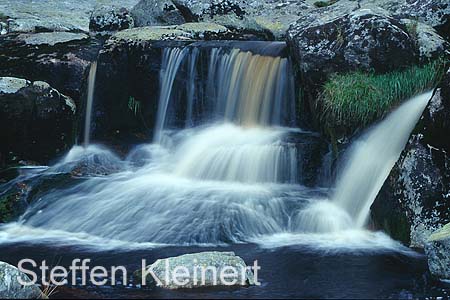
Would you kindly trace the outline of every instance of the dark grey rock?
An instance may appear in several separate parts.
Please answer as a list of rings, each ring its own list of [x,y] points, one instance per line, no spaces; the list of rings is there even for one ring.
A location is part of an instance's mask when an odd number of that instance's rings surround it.
[[[304,16],[291,26],[288,32],[288,42],[293,50],[297,63],[305,77],[317,82],[323,82],[330,73],[358,70],[374,70],[380,72],[385,72],[397,69],[416,63],[418,59],[416,52],[416,46],[414,41],[407,32],[405,25],[388,16],[381,10],[362,9],[354,10],[348,6],[344,6],[340,9],[326,8],[327,10]]]
[[[432,274],[437,277],[443,279],[450,279],[450,222],[440,229],[434,232],[429,238],[425,246],[425,251],[427,256],[429,269]]]
[[[135,25],[139,27],[143,26],[160,25],[176,25],[183,24],[185,21],[181,13],[175,5],[169,0],[141,0],[135,5],[131,11],[131,14],[134,19]]]
[[[92,13],[90,18],[89,27],[90,31],[97,32],[113,32],[121,30],[128,29],[134,27],[134,21],[128,9],[124,7],[120,7],[103,5],[96,8]]]
[[[39,81],[31,82],[20,79],[0,76],[0,127],[8,129],[0,131],[0,162],[9,163],[23,159],[41,162],[46,162],[57,154],[69,148],[73,143],[73,135],[76,107],[72,99],[60,93],[45,82]]]

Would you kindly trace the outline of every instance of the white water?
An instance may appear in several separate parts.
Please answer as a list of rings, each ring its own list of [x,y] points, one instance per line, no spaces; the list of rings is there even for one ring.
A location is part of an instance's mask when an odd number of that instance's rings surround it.
[[[86,107],[85,119],[84,130],[84,139],[83,143],[85,147],[89,145],[90,141],[91,120],[92,116],[92,108],[94,99],[95,87],[96,76],[97,68],[97,61],[95,61],[91,63],[88,80],[87,98]]]
[[[400,155],[406,144],[410,135],[432,95],[432,92],[427,92],[408,100],[386,117],[384,120],[368,129],[362,136],[353,143],[347,155],[347,161],[341,172],[337,175],[337,182],[333,201],[339,206],[346,210],[352,217],[357,227],[361,228],[366,225],[369,215],[371,206],[383,184]]]
[[[298,244],[320,249],[343,249],[403,251],[402,247],[382,234],[355,229],[353,218],[337,202],[331,202],[325,189],[304,187],[296,181],[301,175],[297,167],[298,152],[293,145],[285,142],[285,138],[295,130],[283,127],[283,110],[293,112],[292,82],[287,59],[261,56],[235,50],[229,52],[213,49],[209,58],[207,82],[202,89],[198,88],[196,62],[200,57],[199,52],[185,49],[165,50],[161,75],[161,92],[154,144],[139,145],[123,161],[107,149],[99,146],[75,147],[57,164],[41,172],[41,177],[81,169],[84,175],[80,183],[63,189],[57,189],[40,197],[17,222],[0,227],[0,243],[23,242],[73,244],[99,248],[124,247],[151,247],[165,245],[218,245],[254,242],[271,247]],[[174,129],[169,120],[172,115],[170,108],[178,100],[173,97],[176,78],[184,65],[187,69],[186,96],[187,113],[183,129]],[[192,127],[199,112],[203,113],[201,126]],[[198,94],[207,94],[201,99]]]

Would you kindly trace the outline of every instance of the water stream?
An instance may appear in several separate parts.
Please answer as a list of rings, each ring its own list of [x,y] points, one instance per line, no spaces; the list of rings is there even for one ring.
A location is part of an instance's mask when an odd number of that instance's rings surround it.
[[[95,87],[97,68],[97,62],[95,61],[91,63],[88,79],[87,97],[85,114],[84,135],[83,144],[85,147],[89,145],[90,141],[91,124],[92,118],[92,110],[95,92]]]
[[[71,172],[75,169],[83,174],[79,183],[42,194],[16,222],[1,226],[0,242],[20,241],[82,244],[92,247],[154,247],[160,245],[222,245],[238,243],[257,243],[272,247],[297,243],[328,250],[351,249],[410,251],[380,233],[370,232],[362,228],[373,200],[405,144],[411,131],[430,97],[429,93],[414,98],[406,102],[385,119],[368,130],[354,145],[347,156],[348,161],[338,180],[336,191],[331,195],[327,188],[305,186],[302,180],[302,147],[290,142],[290,137],[301,133],[298,142],[311,134],[295,127],[295,94],[289,59],[276,56],[266,56],[236,49],[211,48],[206,71],[198,68],[199,51],[194,47],[164,49],[160,74],[160,94],[154,142],[136,147],[125,159],[121,159],[106,148],[89,144],[89,128],[95,79],[96,63],[92,64],[89,76],[84,148],[76,146],[57,164],[41,172],[41,176]],[[186,113],[180,118],[173,109],[181,105]],[[207,79],[199,84],[202,72],[207,74]],[[178,80],[187,73],[187,80]],[[187,93],[178,93],[181,88]]]

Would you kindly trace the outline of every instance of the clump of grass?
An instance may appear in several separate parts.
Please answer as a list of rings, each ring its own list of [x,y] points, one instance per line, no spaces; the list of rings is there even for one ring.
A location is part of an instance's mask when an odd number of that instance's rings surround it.
[[[437,60],[423,66],[414,66],[402,71],[398,71],[379,75],[372,73],[357,72],[341,75],[333,75],[324,85],[323,90],[319,98],[318,104],[321,108],[321,120],[326,126],[331,127],[337,126],[358,127],[367,125],[379,118],[393,107],[403,100],[430,89],[435,88],[444,74],[445,66],[444,60]]]
[[[327,1],[317,1],[313,4],[317,7],[320,8],[329,6],[337,2],[339,0],[331,0]]]
[[[134,113],[135,117],[138,113],[140,113],[141,108],[141,104],[140,101],[136,100],[134,97],[130,96],[129,98],[128,105],[129,110]]]

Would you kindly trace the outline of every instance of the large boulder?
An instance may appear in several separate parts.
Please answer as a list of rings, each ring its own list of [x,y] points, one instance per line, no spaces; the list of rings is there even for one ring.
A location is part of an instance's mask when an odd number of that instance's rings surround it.
[[[157,260],[146,269],[153,271],[155,278],[149,273],[145,277],[146,286],[152,287],[157,286],[168,289],[191,288],[226,286],[230,286],[229,282],[235,280],[234,286],[243,286],[255,284],[254,277],[252,271],[248,269],[243,259],[232,252],[220,252],[213,251],[209,252],[204,252],[189,254]],[[186,283],[181,285],[174,281],[174,274],[182,273],[176,270],[184,267],[187,271],[186,276],[178,277],[178,281],[186,281]],[[139,281],[142,282],[143,270],[139,270],[134,273]],[[228,275],[224,282],[220,276],[221,272]],[[234,270],[234,275],[229,271]],[[158,285],[158,280],[162,283]]]
[[[114,6],[100,5],[93,11],[90,17],[89,26],[90,31],[97,32],[113,32],[126,29],[132,28],[134,25],[134,20],[127,8]]]
[[[141,0],[135,5],[131,11],[136,26],[166,25],[176,25],[183,24],[185,21],[182,14],[174,4],[171,0]]]
[[[7,263],[0,261],[0,298],[7,299],[36,299],[45,298],[40,289],[35,285],[22,286],[17,278],[20,277],[23,282],[31,282],[30,278],[24,273],[20,271],[15,267]]]
[[[79,104],[84,89],[83,85],[88,73],[90,62],[95,59],[101,46],[101,40],[90,38],[87,34],[81,33],[57,32],[45,32],[32,34],[27,33],[23,34],[10,34],[0,37],[0,76],[5,76],[26,78],[32,81],[45,81],[62,93],[69,96]]]
[[[418,53],[420,58],[422,62],[426,62],[430,60],[438,58],[446,55],[446,51],[449,49],[449,45],[447,41],[441,36],[437,33],[435,29],[429,25],[416,21],[418,20],[405,19],[401,19],[400,22],[406,25],[408,32],[415,42],[418,48]]]
[[[262,1],[222,0],[216,0],[212,1],[208,0],[160,0],[155,3],[155,1],[141,0],[137,6],[133,10],[136,18],[144,20],[138,24],[139,26],[160,24],[177,24],[178,19],[172,16],[181,14],[185,22],[213,22],[227,27],[233,30],[237,33],[253,35],[255,37],[266,39],[282,39],[291,23],[295,21],[299,15],[314,7],[304,1],[272,1],[266,0]]]
[[[319,84],[327,79],[328,75],[336,72],[340,73],[357,70],[374,70],[378,72],[387,72],[417,63],[418,59],[415,42],[408,33],[405,25],[390,17],[381,10],[361,9],[354,10],[352,6],[342,5],[341,9],[333,8],[326,8],[322,11],[302,17],[294,24],[290,28],[288,32],[288,42],[292,48],[296,59],[304,78],[308,78],[312,83]]]
[[[361,0],[359,4],[363,7],[373,7],[375,6],[380,7],[388,11],[393,16],[397,18],[405,18],[415,20],[433,27],[433,28],[437,29],[440,34],[448,39],[450,35],[450,6],[447,0],[400,0],[402,1],[394,0]]]
[[[0,127],[4,129],[0,133],[0,162],[5,163],[12,163],[22,159],[32,160],[44,163],[51,159],[57,154],[69,148],[74,142],[73,134],[76,106],[72,99],[62,94],[45,82],[39,81],[32,82],[22,79],[11,77],[0,77]]]
[[[427,257],[428,261],[428,265],[431,273],[435,276],[442,279],[450,280],[450,222],[443,227],[432,234],[429,238],[425,246],[425,250]]]
[[[431,233],[450,221],[450,170],[448,166],[450,162],[450,141],[447,136],[450,131],[450,69],[430,101],[399,159],[389,175],[371,208],[372,218],[376,227],[384,230],[396,238],[415,247],[423,247]]]

